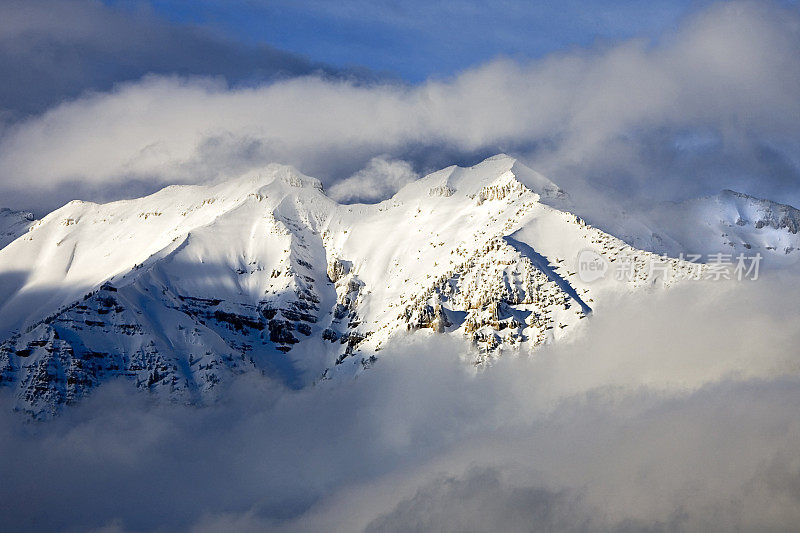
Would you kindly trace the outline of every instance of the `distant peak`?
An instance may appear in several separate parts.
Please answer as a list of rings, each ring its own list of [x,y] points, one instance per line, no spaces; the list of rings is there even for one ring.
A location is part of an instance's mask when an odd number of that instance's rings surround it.
[[[514,180],[544,199],[565,199],[568,195],[557,185],[541,174],[533,170],[514,157],[501,152],[469,167],[461,167],[453,165],[429,174],[420,179],[405,186],[393,197],[396,201],[427,196],[434,197],[449,197],[455,195],[474,195],[483,188],[501,180]]]
[[[760,200],[760,199],[747,194],[743,193],[730,189],[724,189],[720,192],[720,196],[730,196],[740,198]]]
[[[530,189],[544,197],[564,196],[566,193],[557,185],[545,176],[534,170],[522,162],[517,158],[503,153],[489,157],[474,167],[492,166],[496,172],[501,173],[507,171],[512,172],[518,181]]]
[[[745,200],[765,206],[767,205],[786,210],[798,211],[798,209],[788,204],[784,204],[771,200],[728,189],[724,189],[717,195],[721,198],[737,198]]]
[[[294,167],[289,165],[271,165],[269,168],[274,174],[275,179],[279,179],[283,183],[291,187],[300,188],[311,188],[319,190],[323,190],[321,181],[317,179],[306,175],[302,173]]]
[[[322,190],[322,185],[320,180],[306,175],[302,173],[294,167],[290,165],[276,163],[272,163],[263,167],[249,171],[234,179],[224,181],[218,185],[224,187],[225,184],[251,184],[255,188],[260,188],[277,182],[290,187],[299,188],[310,188]]]
[[[504,160],[509,161],[512,163],[518,160],[514,157],[504,153],[499,153],[489,157],[482,161],[482,162],[498,161],[502,161]]]
[[[13,217],[30,221],[36,220],[33,213],[29,211],[17,211],[3,206],[0,210],[0,216]]]

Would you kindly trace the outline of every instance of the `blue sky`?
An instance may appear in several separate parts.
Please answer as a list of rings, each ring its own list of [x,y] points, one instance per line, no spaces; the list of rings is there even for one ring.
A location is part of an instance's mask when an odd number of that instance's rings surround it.
[[[654,0],[648,1],[614,0],[588,1],[504,0],[489,2],[466,0],[448,2],[365,0],[330,2],[316,0],[234,1],[224,2],[210,0],[188,1],[155,0],[151,5],[154,11],[172,22],[210,27],[239,42],[266,44],[305,55],[315,60],[341,67],[360,66],[396,75],[409,82],[417,82],[433,76],[450,76],[464,69],[500,56],[522,59],[540,57],[552,52],[638,36],[654,38],[674,28],[683,17],[709,3],[701,0]],[[122,3],[128,8],[141,8],[141,4]]]

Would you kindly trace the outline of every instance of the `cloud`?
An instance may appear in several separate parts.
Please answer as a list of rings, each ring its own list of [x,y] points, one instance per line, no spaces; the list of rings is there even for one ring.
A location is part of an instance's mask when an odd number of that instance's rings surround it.
[[[399,503],[391,512],[376,519],[367,526],[366,531],[373,532],[408,531],[525,531],[533,529],[541,531],[561,531],[584,529],[590,521],[588,516],[579,516],[582,511],[569,495],[539,488],[510,486],[496,469],[483,468],[468,472],[462,477],[451,477],[433,481],[418,490],[414,496]]]
[[[494,61],[447,80],[432,81],[416,86],[383,83],[365,84],[310,76],[250,87],[232,87],[218,80],[152,76],[64,104],[9,128],[0,141],[0,188],[9,199],[75,182],[104,191],[132,181],[157,183],[190,182],[220,179],[272,161],[287,162],[323,179],[327,187],[365,167],[374,156],[410,160],[417,172],[428,170],[408,155],[433,146],[461,161],[471,161],[479,154],[503,151],[519,154],[576,196],[601,191],[623,198],[653,197],[670,200],[729,187],[787,202],[800,201],[798,163],[800,96],[796,80],[800,78],[800,17],[797,10],[770,3],[719,3],[687,20],[680,28],[653,43],[641,40],[552,55],[533,62]]]
[[[0,118],[17,119],[78,96],[87,90],[106,91],[119,82],[138,79],[148,73],[185,75],[222,76],[234,82],[254,83],[277,78],[319,72],[335,74],[336,70],[301,56],[264,45],[248,45],[235,42],[215,32],[195,26],[171,24],[157,17],[152,10],[142,6],[126,9],[83,0],[13,0],[0,3],[0,71],[14,81],[0,86]]]
[[[330,197],[342,203],[359,202],[375,202],[390,197],[405,185],[419,178],[407,161],[392,160],[381,157],[374,157],[369,162],[366,167],[349,177],[335,183],[328,192]]]
[[[532,522],[559,530],[789,530],[799,520],[800,416],[794,407],[800,400],[800,370],[797,359],[800,325],[793,321],[798,295],[796,274],[783,272],[746,284],[693,283],[667,291],[624,298],[595,313],[574,341],[545,347],[526,357],[510,354],[478,373],[462,361],[465,345],[445,338],[416,336],[388,347],[374,368],[353,381],[326,383],[295,392],[260,376],[244,376],[222,395],[219,404],[205,408],[154,403],[123,380],[105,387],[57,420],[29,426],[4,407],[0,410],[0,503],[7,528],[31,530],[114,528],[121,530],[385,531],[408,530],[528,530]]]

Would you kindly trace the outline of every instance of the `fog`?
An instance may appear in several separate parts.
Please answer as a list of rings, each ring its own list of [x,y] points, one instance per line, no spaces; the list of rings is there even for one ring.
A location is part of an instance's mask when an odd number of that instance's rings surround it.
[[[26,423],[5,404],[0,411],[0,509],[10,529],[200,530],[357,531],[732,530],[789,530],[800,521],[800,377],[798,359],[800,323],[793,319],[799,294],[796,276],[778,272],[749,283],[688,282],[669,291],[626,296],[597,311],[570,341],[519,354],[509,354],[477,372],[468,362],[470,350],[458,340],[414,334],[384,351],[375,367],[354,380],[326,382],[295,392],[261,377],[245,376],[233,383],[217,405],[205,408],[158,403],[123,381],[106,385],[60,417],[46,423]]]

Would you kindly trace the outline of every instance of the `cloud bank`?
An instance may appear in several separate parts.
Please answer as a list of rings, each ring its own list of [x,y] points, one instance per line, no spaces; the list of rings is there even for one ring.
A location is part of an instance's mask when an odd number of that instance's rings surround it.
[[[412,86],[385,83],[361,84],[310,76],[250,87],[233,87],[221,80],[152,76],[65,103],[31,119],[9,126],[0,140],[0,187],[7,198],[21,202],[37,189],[61,197],[77,190],[105,190],[140,182],[155,184],[220,179],[272,161],[288,163],[323,179],[327,187],[365,168],[374,156],[409,160],[417,173],[499,151],[514,152],[574,194],[600,192],[634,198],[678,199],[729,187],[787,202],[800,203],[798,163],[800,124],[794,117],[800,115],[800,16],[797,9],[768,3],[737,2],[713,5],[654,42],[638,40],[551,55],[537,61],[521,62],[499,59],[451,78]],[[431,147],[447,159],[430,158]]]
[[[749,284],[693,284],[666,292],[623,299],[592,317],[575,341],[548,347],[524,357],[509,356],[477,373],[462,361],[464,345],[439,338],[416,338],[387,350],[374,368],[351,383],[325,383],[300,391],[289,391],[265,379],[248,375],[226,392],[220,404],[205,409],[152,403],[124,381],[104,388],[54,422],[29,425],[0,408],[0,506],[6,527],[22,530],[66,529],[236,531],[669,531],[790,530],[800,521],[800,370],[797,359],[800,325],[793,319],[798,295],[796,274],[778,273]]]
[[[0,87],[0,119],[15,119],[39,112],[88,91],[108,91],[115,83],[139,79],[146,74],[160,74],[219,76],[236,83],[255,83],[284,77],[320,73],[337,74],[335,69],[301,56],[264,45],[256,46],[237,43],[216,32],[194,26],[169,24],[142,4],[113,7],[100,2],[77,0],[8,0],[0,4],[0,70],[8,79]]]

